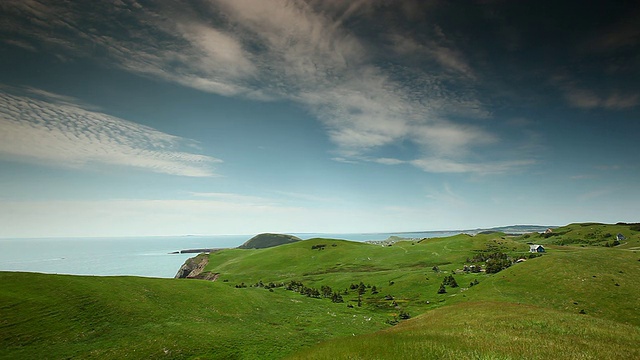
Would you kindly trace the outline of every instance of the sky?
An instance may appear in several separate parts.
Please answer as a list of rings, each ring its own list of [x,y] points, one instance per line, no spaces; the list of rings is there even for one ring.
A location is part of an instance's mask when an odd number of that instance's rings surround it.
[[[240,0],[154,1],[132,0],[78,1],[2,0],[0,8],[0,238],[249,234],[264,232],[388,232],[467,229],[520,224],[555,225],[589,221],[608,222],[640,222],[640,6],[637,1],[534,1]]]

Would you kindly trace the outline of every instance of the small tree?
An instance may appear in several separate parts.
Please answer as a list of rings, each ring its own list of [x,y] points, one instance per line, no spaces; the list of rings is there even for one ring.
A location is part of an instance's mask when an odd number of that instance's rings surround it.
[[[364,283],[362,282],[361,281],[357,289],[358,295],[361,295],[365,293],[366,291],[366,287]]]
[[[443,285],[447,285],[456,288],[454,287],[458,287],[458,285],[455,279],[452,275],[449,275],[444,278],[442,283]]]
[[[439,294],[443,294],[447,292],[446,291],[444,284],[441,284],[439,289],[437,293]]]
[[[327,298],[332,296],[333,292],[331,288],[332,287],[330,287],[326,285],[322,285],[321,288],[321,292],[323,297]]]

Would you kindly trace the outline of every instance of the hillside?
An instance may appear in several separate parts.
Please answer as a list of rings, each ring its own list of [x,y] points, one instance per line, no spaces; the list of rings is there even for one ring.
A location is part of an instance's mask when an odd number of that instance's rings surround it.
[[[368,358],[383,359],[423,359],[444,360],[467,359],[639,359],[640,353],[637,343],[640,339],[640,330],[636,327],[611,321],[532,306],[498,302],[475,302],[449,306],[437,309],[388,329],[376,333],[342,338],[323,343],[311,349],[301,351],[288,359],[364,359]]]
[[[640,339],[640,257],[635,247],[639,232],[626,225],[573,224],[555,230],[564,234],[546,237],[535,233],[518,236],[494,233],[397,242],[390,247],[335,239],[311,239],[259,250],[227,249],[211,253],[201,275],[216,274],[216,282],[185,279],[151,279],[131,277],[92,277],[0,272],[0,358],[146,358],[150,357],[232,359],[296,358],[327,359],[369,358],[372,353],[379,359],[421,358],[426,359],[476,358],[481,359],[634,359],[640,357],[637,344]],[[560,245],[545,241],[546,252],[543,256],[528,255],[529,243],[560,239],[577,239],[598,229],[605,233],[625,231],[626,242],[613,247],[580,243]]]
[[[528,240],[541,244],[566,245],[585,245],[611,247],[635,250],[640,250],[640,224],[636,223],[635,224],[619,223],[614,225],[595,223],[576,223],[554,229],[552,232],[540,234],[536,233],[528,235]],[[617,239],[618,235],[621,235],[621,240]]]
[[[237,248],[242,249],[260,249],[272,247],[297,242],[302,240],[296,236],[284,234],[262,233],[264,234],[259,234],[253,237]]]

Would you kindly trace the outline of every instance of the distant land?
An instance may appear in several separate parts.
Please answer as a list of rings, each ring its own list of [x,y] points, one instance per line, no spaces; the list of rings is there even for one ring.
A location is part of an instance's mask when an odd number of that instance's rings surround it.
[[[557,228],[557,226],[527,225],[512,225],[508,226],[485,228],[480,228],[464,230],[453,230],[392,232],[386,233],[370,233],[371,235],[382,234],[395,234],[384,240],[368,240],[364,242],[376,244],[377,243],[392,243],[398,240],[419,240],[428,237],[432,237],[441,236],[442,233],[447,235],[461,233],[473,235],[484,232],[502,232],[508,234],[516,235],[534,232],[543,232],[549,228]],[[261,233],[253,237],[238,247],[239,249],[262,248],[266,248],[302,240],[298,236],[286,234]],[[220,250],[222,248],[198,248],[196,249],[184,249],[171,252],[171,254],[208,253]],[[322,234],[323,237],[326,236],[332,237],[336,234]]]

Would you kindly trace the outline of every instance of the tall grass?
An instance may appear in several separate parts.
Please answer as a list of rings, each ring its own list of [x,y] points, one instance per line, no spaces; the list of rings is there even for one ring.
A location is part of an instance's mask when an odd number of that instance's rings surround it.
[[[434,310],[387,330],[376,333],[328,341],[310,350],[306,350],[289,357],[289,359],[636,359],[640,357],[640,349],[637,345],[640,340],[640,328],[633,326],[620,324],[616,322],[526,305],[486,302],[475,302],[455,305]]]

